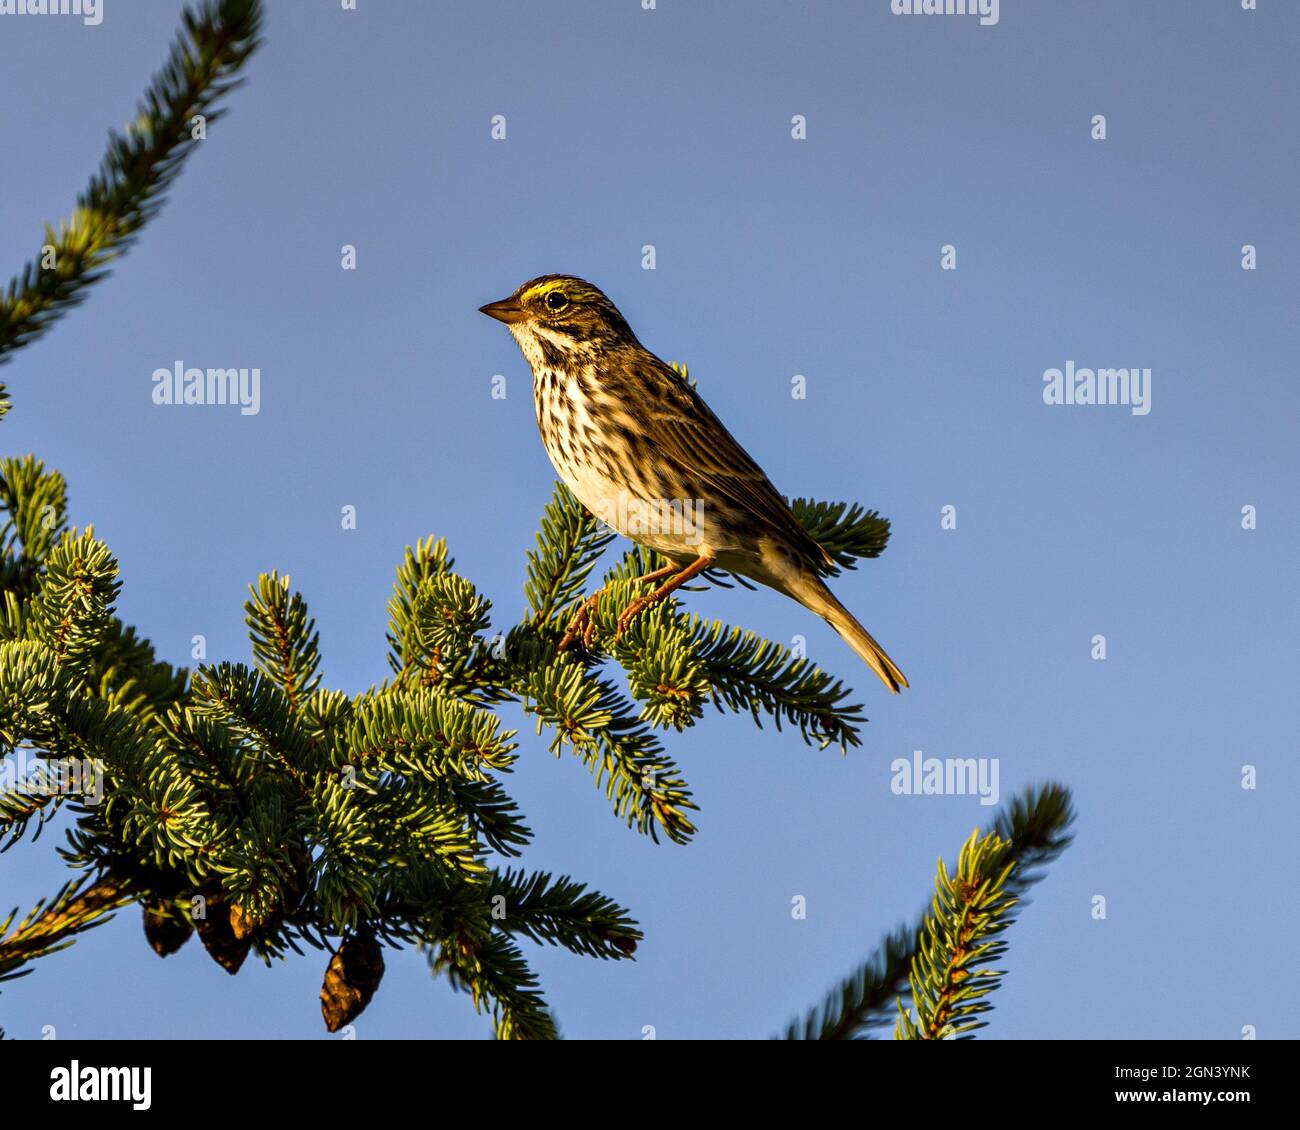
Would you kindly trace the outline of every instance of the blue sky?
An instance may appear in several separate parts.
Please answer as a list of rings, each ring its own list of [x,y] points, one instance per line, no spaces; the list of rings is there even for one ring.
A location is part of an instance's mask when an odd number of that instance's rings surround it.
[[[855,685],[872,721],[849,757],[719,714],[668,742],[701,804],[696,843],[656,846],[624,828],[575,759],[553,760],[519,717],[524,754],[508,785],[536,830],[525,864],[582,878],[630,907],[649,935],[632,964],[526,949],[569,1037],[766,1037],[800,1014],[929,899],[935,865],[995,812],[971,797],[894,796],[889,762],[912,756],[999,758],[1002,798],[1048,778],[1073,787],[1077,842],[1052,869],[1015,927],[989,1038],[1298,1036],[1285,976],[1300,918],[1294,891],[1297,706],[1297,241],[1300,9],[1266,0],[1252,13],[1233,0],[1002,4],[996,27],[965,17],[895,17],[887,0],[816,3],[430,3],[361,1],[355,13],[333,4],[274,4],[248,83],[186,169],[162,215],[85,305],[4,371],[16,408],[0,427],[5,453],[36,453],[69,478],[73,522],[94,524],[122,562],[121,614],[179,664],[202,633],[211,659],[248,659],[241,602],[259,571],[288,572],[317,617],[328,684],[355,693],[385,676],[385,603],[405,545],[436,532],[508,624],[521,612],[526,550],[554,479],[536,430],[527,370],[509,335],[475,309],[541,272],[576,272],[606,289],[649,349],[688,364],[715,410],[787,494],[860,501],[894,520],[889,551],[838,582],[836,591],[896,658],[914,689],[893,699],[826,626],[785,597],[734,589],[691,596],[691,606],[785,641],[803,633],[814,658]],[[4,176],[0,260],[15,270],[38,250],[43,222],[63,217],[171,43],[180,3],[107,1],[101,26],[62,17],[0,17]],[[0,995],[0,1023],[15,1036],[319,1038],[320,955],[229,977],[194,944],[160,962],[128,911]],[[488,1024],[411,954],[394,955],[359,1037],[484,1037]],[[261,412],[154,406],[150,374],[175,364],[261,368]],[[1153,409],[1044,405],[1042,373],[1065,365],[1150,368]],[[0,858],[0,904],[31,904],[66,878],[51,833]],[[341,245],[358,247],[358,271],[340,271]],[[1258,270],[1241,270],[1242,245],[1257,247]],[[956,246],[957,270],[940,270],[942,246]],[[1106,635],[1106,661],[1089,658],[1093,635]],[[357,507],[357,530],[340,529],[342,506]],[[1090,138],[1093,115],[1107,116],[1107,140]]]

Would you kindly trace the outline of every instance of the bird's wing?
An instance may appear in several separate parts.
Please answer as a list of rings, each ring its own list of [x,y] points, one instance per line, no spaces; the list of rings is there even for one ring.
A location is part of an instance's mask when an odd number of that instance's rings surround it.
[[[675,464],[684,475],[697,477],[707,489],[742,509],[801,551],[811,566],[820,570],[826,563],[835,564],[795,516],[761,468],[730,433],[696,391],[674,369],[658,361],[656,396],[649,411],[648,430],[659,455]]]

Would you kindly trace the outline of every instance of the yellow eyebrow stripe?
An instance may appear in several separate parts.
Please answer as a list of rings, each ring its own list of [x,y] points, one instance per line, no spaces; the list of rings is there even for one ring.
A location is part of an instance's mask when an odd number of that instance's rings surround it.
[[[544,283],[538,284],[528,289],[520,295],[520,299],[529,299],[540,298],[553,291],[562,290],[565,285],[559,281],[551,281]]]

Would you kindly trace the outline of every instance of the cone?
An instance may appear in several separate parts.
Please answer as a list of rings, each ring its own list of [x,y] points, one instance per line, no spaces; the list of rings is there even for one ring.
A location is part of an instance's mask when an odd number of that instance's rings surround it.
[[[251,948],[251,939],[247,936],[239,938],[232,927],[230,905],[209,896],[207,903],[207,917],[197,921],[195,925],[201,941],[210,956],[231,975],[237,974]]]
[[[159,957],[166,957],[178,951],[195,931],[192,923],[178,913],[169,900],[154,899],[143,904],[143,926],[147,942]]]
[[[383,976],[384,964],[381,947],[372,935],[354,935],[344,941],[329,963],[321,991],[322,1012],[327,1030],[336,1032],[361,1014],[370,1002]]]

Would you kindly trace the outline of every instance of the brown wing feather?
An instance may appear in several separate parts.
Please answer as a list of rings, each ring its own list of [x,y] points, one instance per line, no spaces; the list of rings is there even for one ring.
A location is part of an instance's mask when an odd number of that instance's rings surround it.
[[[833,561],[791,512],[789,506],[758,465],[712,411],[704,400],[677,372],[656,358],[654,407],[649,410],[649,431],[661,457],[673,461],[683,472],[698,476],[709,489],[742,509],[802,553],[811,567],[818,569]]]

